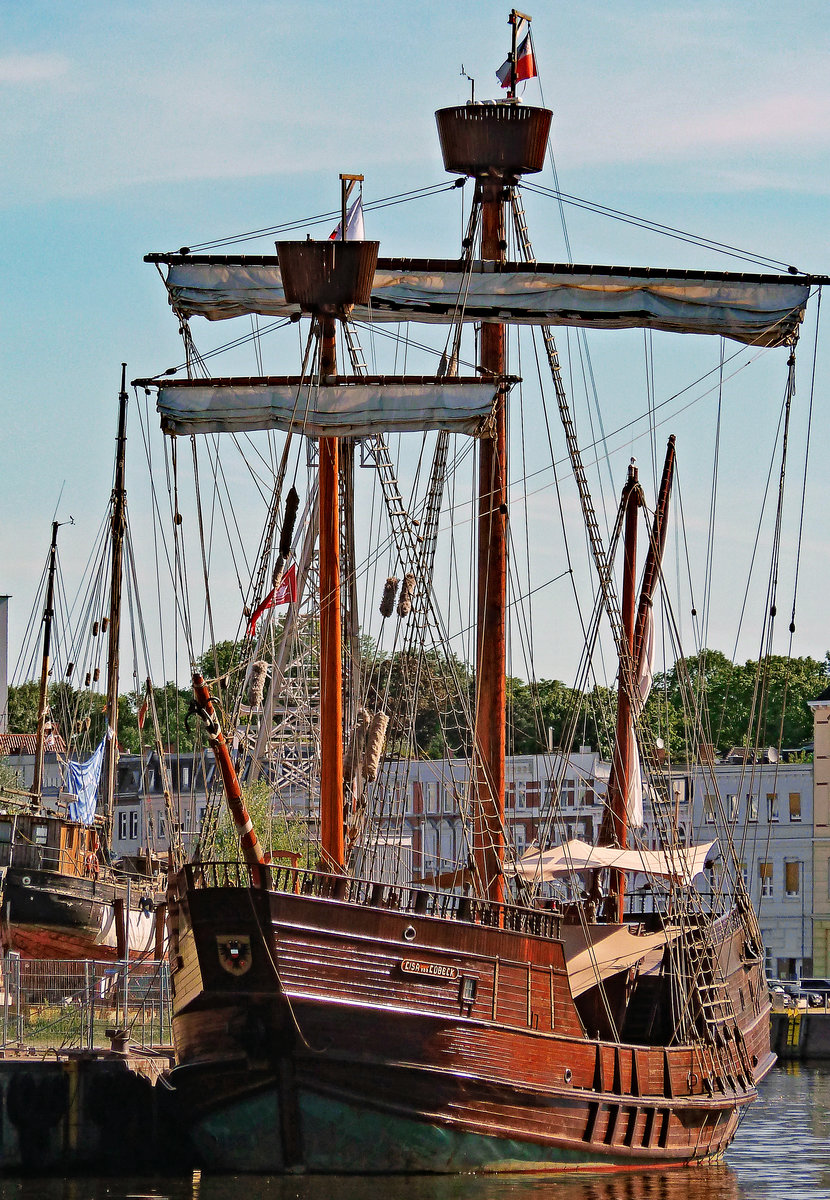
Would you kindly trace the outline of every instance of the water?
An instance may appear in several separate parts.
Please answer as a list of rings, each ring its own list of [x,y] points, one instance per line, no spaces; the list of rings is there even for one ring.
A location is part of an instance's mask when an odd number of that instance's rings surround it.
[[[773,1071],[762,1086],[762,1100],[751,1107],[723,1166],[663,1172],[535,1178],[456,1177],[314,1178],[233,1177],[95,1178],[49,1179],[0,1178],[0,1200],[828,1200],[830,1196],[830,1067],[805,1067],[797,1064]]]

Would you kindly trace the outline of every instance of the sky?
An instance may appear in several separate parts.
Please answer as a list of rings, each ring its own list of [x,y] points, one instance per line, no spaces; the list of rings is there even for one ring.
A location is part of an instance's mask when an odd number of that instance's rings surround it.
[[[507,6],[493,1],[351,3],[205,0],[166,2],[0,0],[0,429],[0,591],[10,594],[10,663],[14,663],[42,571],[52,519],[76,521],[60,535],[64,573],[80,574],[109,496],[121,362],[133,379],[181,362],[182,349],[160,280],[142,256],[336,208],[339,170],[364,173],[366,201],[444,180],[432,111],[468,99],[471,75],[479,98],[499,94],[493,75],[508,50]],[[830,89],[826,3],[803,2],[789,8],[764,0],[679,5],[654,1],[547,3],[531,14],[541,80],[527,84],[526,101],[551,106],[557,174],[562,191],[778,259],[813,274],[829,273]],[[801,338],[782,569],[782,610],[792,604],[808,416],[813,402],[794,653],[822,658],[830,646],[826,607],[830,569],[827,526],[828,356],[820,328],[814,371],[815,303]],[[726,527],[713,587],[726,617],[713,620],[709,642],[731,653],[758,500],[765,484],[786,371],[784,351],[749,365],[725,395],[718,503]],[[567,207],[568,237],[573,260],[753,269],[728,258]],[[386,255],[457,254],[460,219],[448,202],[379,210],[368,230]],[[609,430],[625,424],[621,413],[643,410],[641,343],[616,343],[611,354],[591,335],[591,363]],[[705,534],[717,396],[707,395],[677,419],[683,481],[700,476],[698,508],[685,510],[689,527]],[[664,348],[655,349],[655,397],[659,400],[717,362],[718,349]],[[540,675],[570,678],[577,658],[574,638],[553,638],[557,600],[535,607]],[[560,261],[567,256],[558,206],[529,199],[538,258]],[[134,537],[148,549],[152,536],[139,477],[147,468],[137,453],[127,468]],[[615,487],[631,453],[648,457],[647,443],[623,434],[615,440]],[[544,579],[558,574],[553,537],[536,547]],[[543,520],[553,521],[551,495],[541,490],[533,499]],[[194,324],[194,337],[215,346],[220,332]],[[753,653],[748,634],[738,656]]]

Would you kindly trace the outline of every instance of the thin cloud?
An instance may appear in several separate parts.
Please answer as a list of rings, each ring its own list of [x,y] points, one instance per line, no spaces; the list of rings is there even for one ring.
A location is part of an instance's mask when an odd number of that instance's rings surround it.
[[[0,56],[0,85],[13,86],[30,86],[54,81],[66,75],[69,69],[69,62],[64,56],[56,54],[18,54]]]

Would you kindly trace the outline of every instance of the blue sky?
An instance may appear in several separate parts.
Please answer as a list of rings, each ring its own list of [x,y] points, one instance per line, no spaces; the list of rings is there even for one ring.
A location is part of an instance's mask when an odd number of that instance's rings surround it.
[[[110,489],[120,362],[127,361],[131,378],[181,361],[181,350],[160,282],[141,256],[335,207],[338,171],[362,171],[368,200],[444,179],[431,111],[468,98],[461,67],[476,78],[478,96],[497,94],[493,75],[508,47],[507,5],[488,0],[466,3],[373,3],[157,2],[0,0],[0,415],[4,465],[0,475],[0,590],[12,594],[10,641],[13,660],[43,564],[52,516],[75,516],[76,528],[61,535],[64,567],[82,567]],[[532,13],[544,100],[554,111],[554,146],[562,190],[778,258],[815,273],[830,272],[826,232],[830,183],[830,30],[825,3],[729,3],[545,3]],[[786,372],[780,355],[736,400],[723,429],[731,454],[719,497],[736,545],[749,536],[752,504],[764,473],[765,429],[776,413]],[[826,351],[819,351],[796,651],[821,657],[830,645],[825,612],[828,587]],[[569,236],[575,260],[739,267],[731,260],[568,209]],[[455,254],[460,232],[455,209],[384,209],[369,228],[387,254]],[[565,257],[556,207],[532,206],[539,258]],[[814,327],[802,336],[794,457],[802,457]],[[612,428],[622,375],[592,339],[595,371]],[[688,442],[708,440],[711,408],[703,406],[680,422]],[[546,649],[541,673],[568,677],[573,655]],[[709,640],[729,652],[731,627],[723,623]],[[795,483],[786,537],[795,540],[797,498]],[[673,387],[671,354],[657,389]],[[726,574],[720,582],[722,599],[740,589]],[[149,539],[148,527],[133,505],[134,530]],[[625,367],[628,390],[642,367]],[[538,103],[540,92],[530,83],[526,99]]]

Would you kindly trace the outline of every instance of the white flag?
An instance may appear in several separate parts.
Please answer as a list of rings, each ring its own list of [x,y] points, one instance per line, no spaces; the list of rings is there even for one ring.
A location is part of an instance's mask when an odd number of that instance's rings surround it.
[[[346,223],[346,240],[365,240],[364,224],[362,202],[362,195],[359,195],[347,210]],[[328,240],[342,240],[342,221],[340,221],[330,236]]]

